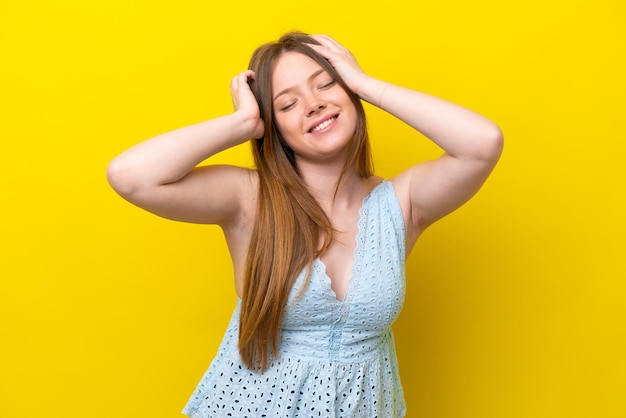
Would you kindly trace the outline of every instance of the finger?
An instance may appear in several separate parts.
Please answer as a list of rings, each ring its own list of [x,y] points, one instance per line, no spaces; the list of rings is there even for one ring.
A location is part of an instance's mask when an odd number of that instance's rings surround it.
[[[247,70],[238,74],[232,78],[231,83],[231,88],[234,92],[235,91],[242,85],[247,83],[248,79],[255,79],[255,73],[251,70]]]
[[[307,43],[307,46],[314,50],[318,52],[321,52],[328,49],[327,47],[321,44],[319,44]]]
[[[321,34],[319,35],[313,35],[312,38],[316,40],[321,44],[329,48],[339,50],[339,49],[343,49],[342,45],[334,39],[327,35]]]
[[[236,91],[238,84],[238,76],[239,75],[235,76],[231,79],[230,86],[231,94]]]
[[[311,36],[314,39],[321,42],[336,42],[334,39],[329,36],[325,34],[315,34]]]
[[[337,52],[332,50],[328,47],[324,45],[322,45],[308,44],[308,46],[323,57],[328,60],[331,60],[334,54],[338,53]]]

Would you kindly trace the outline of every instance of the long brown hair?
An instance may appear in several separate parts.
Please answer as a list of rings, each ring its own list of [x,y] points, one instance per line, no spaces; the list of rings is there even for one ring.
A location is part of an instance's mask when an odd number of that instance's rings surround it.
[[[299,173],[294,154],[282,137],[276,125],[273,112],[271,79],[276,60],[284,53],[291,51],[301,53],[315,60],[348,94],[357,111],[357,121],[354,136],[349,146],[348,157],[336,186],[336,191],[344,175],[349,172],[355,172],[363,178],[371,177],[373,170],[366,125],[365,113],[359,97],[351,91],[327,60],[306,45],[319,43],[311,37],[298,31],[284,34],[277,42],[262,45],[253,53],[249,68],[255,72],[255,80],[250,81],[251,89],[257,100],[265,126],[264,137],[251,141],[253,154],[259,179],[257,216],[248,250],[245,268],[238,345],[243,362],[253,370],[262,371],[267,368],[270,358],[277,356],[280,343],[283,316],[289,293],[299,273],[308,266],[306,281],[308,282],[313,261],[323,253],[332,240],[333,230],[330,220],[308,190]],[[320,245],[320,236],[324,238]]]

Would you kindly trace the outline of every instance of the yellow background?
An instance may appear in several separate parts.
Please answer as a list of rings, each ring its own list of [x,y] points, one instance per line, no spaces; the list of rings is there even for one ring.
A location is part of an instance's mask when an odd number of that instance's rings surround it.
[[[354,52],[363,67],[373,75],[458,102],[495,120],[505,132],[505,153],[488,183],[470,203],[434,226],[421,239],[408,262],[408,291],[404,311],[394,328],[409,417],[450,418],[555,417],[626,418],[626,269],[625,220],[626,6],[622,0],[505,2],[500,0],[306,2],[109,0],[105,1],[3,0],[0,4],[1,197],[0,320],[0,417],[177,417],[216,350],[234,303],[230,264],[219,228],[163,221],[117,198],[105,181],[105,168],[111,157],[144,138],[231,111],[229,78],[246,67],[252,49],[290,29],[331,34]],[[389,177],[411,164],[440,154],[433,145],[394,119],[367,107],[378,174]],[[251,165],[247,145],[216,156],[215,161]]]

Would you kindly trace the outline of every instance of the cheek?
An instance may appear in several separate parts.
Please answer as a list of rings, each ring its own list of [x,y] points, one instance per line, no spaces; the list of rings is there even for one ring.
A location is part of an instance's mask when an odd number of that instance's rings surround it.
[[[275,118],[276,127],[285,140],[290,139],[292,135],[296,134],[300,131],[300,127],[297,122],[297,118],[290,113],[286,114],[281,114],[279,117],[278,114]]]
[[[350,109],[351,110],[347,112],[346,116],[348,117],[349,121],[350,130],[351,130],[353,134],[356,130],[358,115],[356,110],[353,105],[352,107],[351,105]]]

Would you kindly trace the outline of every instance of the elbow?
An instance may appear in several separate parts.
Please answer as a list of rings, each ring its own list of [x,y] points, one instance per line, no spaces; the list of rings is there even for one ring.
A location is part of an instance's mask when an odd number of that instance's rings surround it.
[[[121,157],[117,157],[108,164],[106,172],[107,181],[114,190],[121,196],[127,199],[137,190],[137,182],[133,180],[132,171]]]
[[[482,136],[483,140],[481,142],[481,159],[489,162],[495,165],[499,159],[502,153],[504,144],[504,136],[502,131],[498,125],[494,124],[487,129],[486,129]]]

